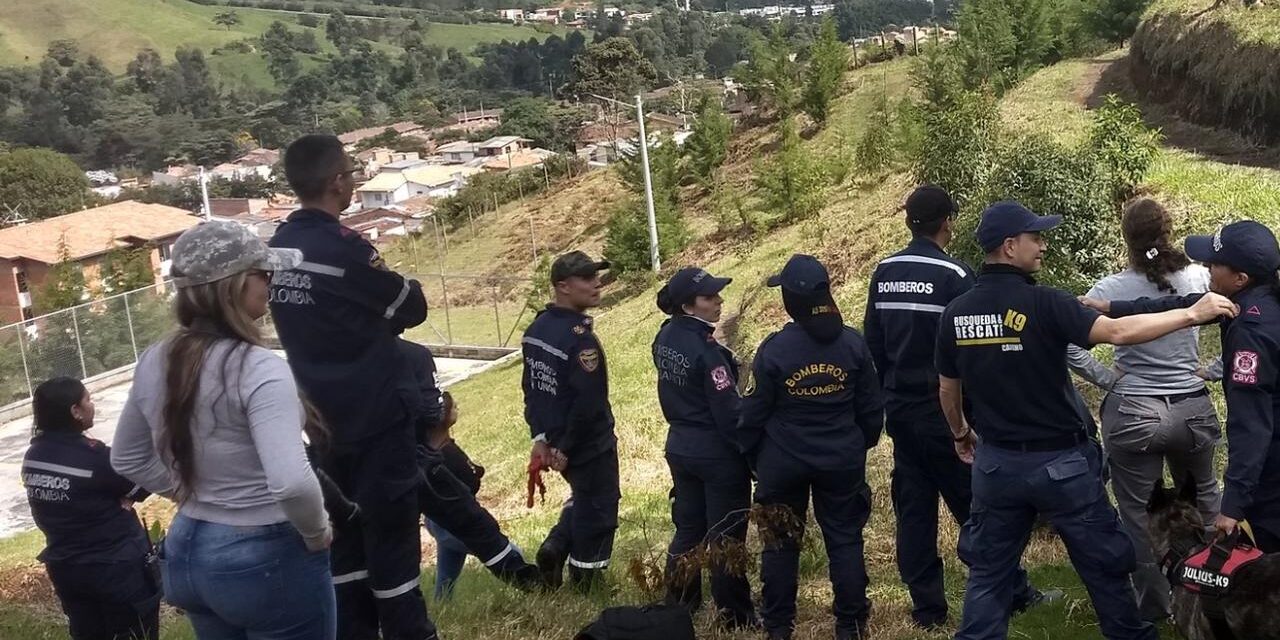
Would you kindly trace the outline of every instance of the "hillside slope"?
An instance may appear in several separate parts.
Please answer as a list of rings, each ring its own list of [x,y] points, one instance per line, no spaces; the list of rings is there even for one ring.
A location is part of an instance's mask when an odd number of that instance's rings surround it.
[[[167,60],[179,46],[198,47],[206,52],[233,41],[262,34],[273,21],[282,21],[295,30],[312,30],[325,52],[333,49],[325,37],[323,26],[314,29],[298,26],[293,13],[234,7],[242,22],[228,29],[212,23],[213,16],[230,9],[226,7],[201,5],[185,0],[0,0],[0,66],[37,64],[52,41],[64,39],[74,40],[83,52],[96,55],[112,70],[121,72],[142,48],[156,48]],[[529,27],[497,24],[466,25],[432,23],[424,39],[429,44],[469,52],[477,43],[510,40],[546,39],[548,34]],[[256,53],[210,57],[210,63],[219,76],[234,86],[272,87],[273,82],[266,70],[265,61]],[[377,45],[389,51],[397,50],[390,45]],[[304,66],[312,60],[304,56]]]
[[[1149,8],[1132,41],[1133,60],[1132,73],[1136,83],[1154,99],[1171,104],[1182,114],[1199,122],[1217,126],[1228,126],[1266,144],[1280,144],[1280,66],[1275,63],[1280,51],[1280,8],[1273,3],[1260,3],[1248,9],[1238,0],[1228,0],[1220,6],[1212,6],[1208,0],[1158,0]]]

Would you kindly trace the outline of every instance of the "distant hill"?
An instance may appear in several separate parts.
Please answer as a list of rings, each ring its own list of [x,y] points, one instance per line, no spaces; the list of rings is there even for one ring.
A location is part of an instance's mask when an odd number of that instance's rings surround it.
[[[294,29],[307,29],[298,25],[293,14],[266,10],[200,5],[184,0],[0,0],[0,65],[37,64],[52,41],[64,39],[76,41],[84,52],[98,56],[113,70],[121,72],[142,48],[154,48],[168,59],[179,46],[194,46],[209,51],[221,45],[263,33],[274,20],[282,21]],[[463,25],[433,23],[427,34],[427,43],[468,52],[478,43],[511,40],[544,39],[548,34],[526,27],[497,24]],[[237,85],[247,84],[269,88],[271,80],[262,57],[253,53],[214,57],[210,64],[226,82]],[[213,15],[233,9],[242,22],[228,29],[213,23]],[[317,38],[327,50],[330,46],[322,28],[315,29]]]

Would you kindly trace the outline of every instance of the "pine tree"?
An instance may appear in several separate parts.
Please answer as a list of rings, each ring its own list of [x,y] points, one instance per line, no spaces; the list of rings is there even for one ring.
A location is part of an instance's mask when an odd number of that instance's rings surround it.
[[[689,158],[690,169],[697,179],[705,184],[711,180],[715,171],[726,160],[728,143],[732,130],[732,123],[724,113],[720,105],[704,96],[698,107],[698,116],[690,136],[685,142],[684,148]]]
[[[828,117],[830,105],[839,92],[844,73],[849,64],[849,48],[838,39],[835,22],[830,16],[823,20],[817,39],[811,49],[811,57],[806,75],[806,82],[802,100],[803,108],[816,122],[824,123]]]

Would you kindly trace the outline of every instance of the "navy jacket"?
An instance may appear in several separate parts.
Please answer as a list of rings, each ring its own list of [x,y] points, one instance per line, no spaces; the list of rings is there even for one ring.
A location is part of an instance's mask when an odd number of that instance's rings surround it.
[[[1231,299],[1241,307],[1238,318],[1222,320],[1222,341],[1223,383],[1227,408],[1226,426],[1228,449],[1221,512],[1229,517],[1248,520],[1271,531],[1280,531],[1280,432],[1275,421],[1280,413],[1280,303],[1269,287],[1261,286],[1241,291]],[[1189,307],[1203,294],[1112,302],[1111,315],[1118,316]]]
[[[396,337],[406,329],[423,323],[428,309],[419,283],[389,270],[378,253],[360,234],[347,228],[323,211],[302,209],[291,214],[269,243],[273,247],[301,249],[305,261],[294,270],[274,274],[270,296],[272,318],[298,385],[321,412],[332,429],[336,444],[352,443],[392,427],[405,427],[415,401],[414,379],[397,346]]]
[[[149,496],[147,492],[114,472],[110,464],[110,448],[103,443],[78,433],[51,433],[36,434],[23,459],[21,472],[34,522],[46,537],[47,545],[38,558],[42,562],[104,563],[141,560],[150,550],[148,538],[135,512],[122,506],[122,499],[140,501]]]
[[[802,461],[819,470],[853,469],[865,465],[865,452],[877,443],[883,429],[884,413],[879,379],[869,350],[863,337],[848,326],[836,341],[825,345],[812,338],[794,321],[764,340],[754,356],[752,388],[744,398],[740,426],[740,445],[751,458],[763,437]]]
[[[732,352],[714,339],[713,326],[689,315],[678,315],[664,322],[652,345],[653,360],[658,373],[657,391],[662,411],[670,426],[666,443],[666,452],[682,456],[721,459],[741,458],[735,443],[735,433],[741,413],[741,401],[736,387],[739,376],[738,364]]]
[[[1089,335],[1099,314],[1081,305],[1074,296],[1064,291],[1036,284],[1034,277],[1007,265],[985,265],[975,287],[952,302],[942,316],[936,347],[936,364],[939,375],[962,380],[964,397],[971,402],[974,429],[988,442],[1018,444],[1057,440],[1087,432],[1087,422],[1080,409],[1080,398],[1070,380],[1066,360],[1068,344],[1090,348]]]
[[[950,302],[973,287],[975,275],[966,264],[952,258],[931,240],[918,238],[901,251],[879,262],[871,278],[863,329],[885,392],[886,412],[891,421],[943,420],[938,398],[938,376],[933,360],[939,324],[943,311]]]
[[[443,395],[439,385],[437,370],[433,355],[426,346],[400,338],[398,345],[412,373],[418,393],[412,405],[417,443],[425,444],[427,440],[427,431],[437,426],[443,417]]]
[[[548,305],[527,328],[522,339],[524,365],[522,378],[525,406],[525,418],[535,440],[542,440],[565,453],[571,466],[586,462],[616,446],[614,419],[608,397],[607,365],[602,347],[592,331],[592,318],[569,309]]]

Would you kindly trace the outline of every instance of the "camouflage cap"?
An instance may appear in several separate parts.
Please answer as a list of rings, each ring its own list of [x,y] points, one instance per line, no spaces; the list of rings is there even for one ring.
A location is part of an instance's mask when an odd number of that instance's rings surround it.
[[[189,229],[180,235],[173,246],[171,272],[176,287],[189,287],[211,283],[243,272],[255,269],[272,272],[293,269],[304,260],[301,251],[294,249],[270,248],[249,229],[231,221],[208,221]]]

